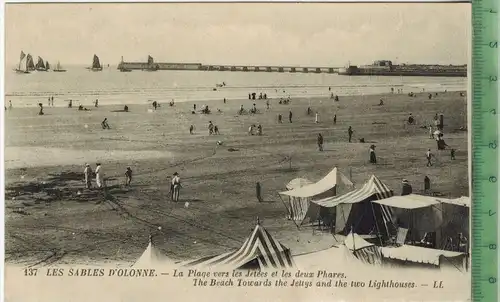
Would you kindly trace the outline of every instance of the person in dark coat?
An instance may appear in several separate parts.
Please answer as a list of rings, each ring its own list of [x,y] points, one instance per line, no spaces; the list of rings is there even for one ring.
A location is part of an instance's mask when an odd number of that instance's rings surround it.
[[[349,142],[351,142],[352,136],[352,135],[354,131],[353,131],[351,126],[349,126],[348,130]]]
[[[261,190],[261,186],[259,182],[257,182],[256,185],[256,196],[259,202],[262,202]]]
[[[408,180],[404,179],[403,178],[402,185],[402,191],[401,196],[403,196],[407,195],[412,194],[412,187],[409,183]]]
[[[375,145],[371,145],[370,148],[370,156],[369,154],[370,163],[375,164],[377,163],[375,151],[375,147],[376,147]]]
[[[291,110],[290,108],[289,115],[289,122],[292,123],[292,117],[293,115]]]
[[[323,138],[321,134],[318,134],[317,141],[318,146],[319,150],[319,151],[323,151],[323,145],[324,141]]]
[[[337,117],[335,113],[333,120],[333,122],[335,125],[337,121]]]
[[[451,160],[455,160],[456,159],[455,156],[455,149],[452,148],[451,151],[450,156],[451,154]]]

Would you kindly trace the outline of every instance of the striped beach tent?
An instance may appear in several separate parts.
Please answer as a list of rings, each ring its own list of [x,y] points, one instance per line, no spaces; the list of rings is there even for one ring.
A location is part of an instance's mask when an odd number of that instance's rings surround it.
[[[392,213],[390,208],[385,206],[372,204],[371,201],[388,198],[394,195],[393,191],[373,174],[368,181],[360,188],[339,196],[325,198],[311,201],[311,204],[323,208],[331,209],[335,208],[335,232],[347,234],[354,225],[354,231],[359,234],[366,234],[374,231],[374,227],[378,228],[380,233],[382,227],[389,233],[387,222],[391,222]],[[312,205],[305,218],[312,220],[317,219]]]
[[[189,267],[214,267],[232,269],[253,269],[257,270],[274,269],[285,269],[293,267],[294,265],[290,250],[272,237],[266,229],[259,224],[257,224],[250,237],[247,238],[242,246],[238,250],[222,254],[217,256],[205,257],[195,260],[183,262],[180,266]]]
[[[354,186],[353,185],[335,166],[329,173],[320,180],[314,183],[302,178],[294,179],[286,185],[287,191],[279,192],[280,196],[286,197],[287,199],[283,201],[290,215],[290,219],[300,222],[303,221],[309,209],[312,200],[318,200],[335,196],[338,192],[338,185],[342,184],[350,188]],[[316,208],[317,212],[320,209]]]
[[[346,237],[344,244],[348,249],[348,250],[352,252],[353,256],[363,263],[367,264],[376,265],[382,265],[382,257],[381,252],[379,247],[365,240],[357,234],[350,232]]]

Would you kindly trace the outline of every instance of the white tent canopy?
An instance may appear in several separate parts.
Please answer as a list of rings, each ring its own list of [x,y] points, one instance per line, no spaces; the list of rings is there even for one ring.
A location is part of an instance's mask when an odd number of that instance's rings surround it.
[[[134,264],[133,267],[145,267],[145,268],[165,266],[173,266],[175,262],[171,259],[162,253],[152,242],[152,238],[150,236],[148,246],[142,254]]]
[[[305,178],[296,178],[292,180],[286,185],[286,189],[288,190],[292,190],[297,189],[311,184],[314,183]]]
[[[302,197],[300,198],[312,197],[326,192],[332,189],[336,186],[337,182],[337,168],[335,168],[318,182],[300,187],[292,190],[281,192],[278,194],[294,197]]]
[[[462,197],[454,199],[440,198],[431,196],[427,196],[415,194],[410,194],[403,196],[395,196],[385,199],[375,200],[372,202],[382,205],[404,209],[415,209],[427,207],[444,203],[449,204],[460,206],[470,207],[470,198],[462,196]]]

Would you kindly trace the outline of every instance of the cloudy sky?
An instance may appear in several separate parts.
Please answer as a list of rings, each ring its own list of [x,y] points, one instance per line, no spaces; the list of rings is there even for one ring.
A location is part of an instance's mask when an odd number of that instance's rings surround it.
[[[470,4],[309,4],[305,3],[263,4],[157,4],[5,4],[6,58],[7,64],[17,64],[20,50],[53,62],[60,60],[62,64],[90,64],[95,52],[105,64],[117,64],[122,56],[128,61],[145,61],[150,53],[156,61],[173,62],[197,62],[209,64],[291,64],[317,66],[342,66],[349,62],[353,64],[364,64],[379,59],[389,59],[397,62],[459,64],[467,63],[470,35]]]

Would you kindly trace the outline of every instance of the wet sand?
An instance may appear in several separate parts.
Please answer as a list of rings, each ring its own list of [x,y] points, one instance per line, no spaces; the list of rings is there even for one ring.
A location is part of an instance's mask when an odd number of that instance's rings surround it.
[[[119,112],[123,106],[101,106],[90,111],[79,111],[75,108],[45,108],[45,116],[39,116],[37,108],[16,108],[6,112],[5,150],[6,182],[6,261],[18,263],[65,263],[124,262],[134,261],[146,247],[149,234],[153,234],[158,245],[170,257],[179,260],[220,253],[239,246],[252,230],[258,217],[267,229],[296,254],[322,249],[337,243],[333,235],[313,231],[308,227],[298,230],[294,223],[286,219],[286,211],[277,193],[293,178],[302,177],[317,181],[335,166],[360,186],[374,173],[400,195],[402,177],[411,181],[415,193],[422,192],[424,175],[430,177],[433,190],[449,197],[468,195],[467,132],[456,130],[466,124],[466,100],[456,92],[446,92],[429,101],[425,92],[414,98],[403,95],[341,97],[339,103],[329,99],[293,99],[289,105],[280,105],[277,100],[270,100],[272,109],[266,110],[265,100],[217,101],[206,102],[212,110],[210,115],[192,114],[193,102],[178,103],[171,107],[164,103],[156,112],[148,105],[129,105],[130,112]],[[455,161],[450,160],[449,151],[437,152],[435,140],[429,139],[428,130],[419,127],[429,124],[437,111],[445,114],[445,139],[448,145],[457,150]],[[83,166],[87,161],[94,168],[97,161],[102,162],[109,189],[106,195],[96,190],[84,190]],[[172,203],[169,198],[169,176],[178,171],[183,182],[180,203]],[[248,110],[255,101],[260,114],[236,115],[241,103]],[[378,165],[368,164],[368,149],[372,143],[376,145]],[[247,132],[249,124],[263,125],[263,136],[250,136]],[[132,187],[124,187],[124,175],[127,165],[134,171]],[[432,149],[437,159],[434,167],[426,167],[425,151]],[[219,127],[221,135],[208,136],[207,127],[209,120]],[[265,202],[259,203],[255,196],[255,184],[261,182]],[[324,152],[317,151],[316,136],[321,132],[325,140]],[[314,123],[314,115],[305,115],[308,106],[319,113],[320,123]],[[405,122],[410,111],[418,124],[410,127]],[[347,143],[347,129],[351,125],[354,131],[353,142]],[[111,130],[103,130],[100,125],[104,117],[108,118]],[[293,110],[293,123],[288,122],[288,110]],[[276,123],[278,113],[283,114],[283,124]],[[195,125],[195,134],[189,135],[190,124]],[[333,114],[337,114],[337,123],[333,124]],[[380,97],[386,104],[378,107]],[[364,138],[366,143],[358,143],[359,138]],[[197,103],[198,110],[204,104]]]

